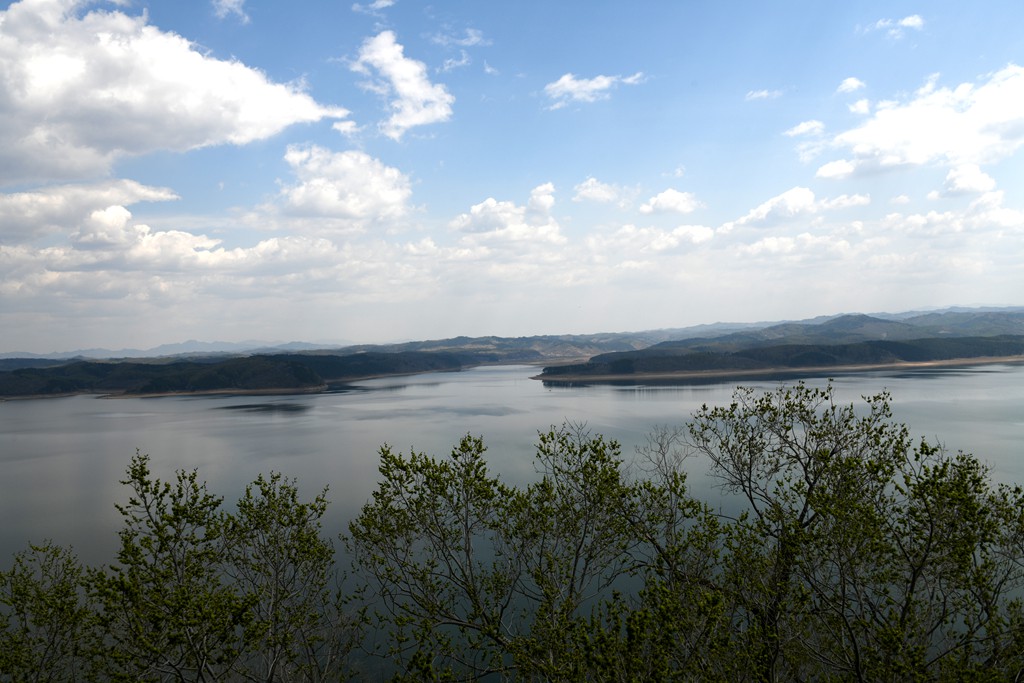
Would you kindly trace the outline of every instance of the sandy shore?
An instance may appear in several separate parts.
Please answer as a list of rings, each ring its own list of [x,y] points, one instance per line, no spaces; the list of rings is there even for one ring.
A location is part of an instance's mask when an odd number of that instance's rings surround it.
[[[549,383],[591,383],[624,382],[639,383],[646,382],[676,382],[680,383],[712,381],[722,379],[753,379],[801,377],[826,377],[831,375],[881,370],[896,370],[970,366],[1011,363],[1024,363],[1024,356],[983,357],[917,362],[905,362],[853,365],[803,367],[799,368],[784,367],[738,370],[720,370],[588,375],[537,375],[530,378]]]

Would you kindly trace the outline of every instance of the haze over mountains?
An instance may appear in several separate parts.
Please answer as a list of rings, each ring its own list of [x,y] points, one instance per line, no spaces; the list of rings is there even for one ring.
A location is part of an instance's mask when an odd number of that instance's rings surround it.
[[[840,314],[797,321],[725,322],[634,332],[569,335],[542,335],[526,337],[456,337],[447,339],[376,344],[285,342],[251,340],[236,342],[190,340],[146,349],[124,348],[119,350],[94,348],[48,353],[17,351],[0,352],[0,359],[99,359],[156,358],[226,354],[280,353],[325,350],[353,352],[371,350],[381,351],[521,348],[537,350],[541,357],[581,357],[590,353],[646,348],[653,345],[700,338],[715,339],[726,345],[743,346],[787,338],[793,343],[836,343],[874,339],[904,339],[936,335],[985,336],[997,334],[1024,334],[1024,307],[976,308],[955,307],[934,311],[913,311],[898,313]]]

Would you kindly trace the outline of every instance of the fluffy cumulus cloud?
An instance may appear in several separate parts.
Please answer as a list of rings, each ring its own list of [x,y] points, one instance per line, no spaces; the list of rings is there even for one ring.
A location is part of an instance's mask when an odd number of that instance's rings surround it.
[[[828,164],[817,171],[820,177],[843,177],[860,168],[873,169],[906,165],[942,164],[955,167],[991,163],[1011,155],[1024,144],[1024,79],[1024,67],[1010,65],[986,77],[980,84],[963,83],[955,87],[938,87],[938,76],[930,78],[926,84],[905,101],[877,102],[874,114],[859,126],[839,133],[830,142],[835,147],[847,150],[852,158]]]
[[[468,245],[485,245],[489,247],[513,247],[520,250],[520,245],[525,245],[528,250],[536,246],[565,244],[566,240],[557,222],[550,214],[554,201],[554,186],[549,182],[533,188],[527,205],[519,205],[511,201],[498,201],[492,197],[472,206],[468,212],[459,215],[451,222],[451,226],[463,235],[463,242]]]
[[[764,202],[737,220],[723,224],[721,231],[727,233],[738,227],[771,227],[787,223],[797,219],[822,212],[867,205],[871,199],[866,195],[842,195],[833,199],[818,200],[813,191],[805,187],[795,187]]]
[[[364,85],[370,89],[380,93],[389,99],[390,117],[379,125],[384,135],[399,141],[409,129],[419,126],[447,121],[451,118],[454,98],[443,85],[430,82],[425,64],[405,56],[403,46],[397,42],[394,32],[384,31],[376,36],[368,39],[362,45],[357,59],[350,65],[354,71],[367,75],[377,74],[378,78]]]
[[[161,150],[180,151],[227,143],[242,144],[272,136],[292,124],[347,116],[345,109],[321,105],[297,86],[271,82],[263,73],[236,61],[213,58],[181,36],[148,25],[145,14],[134,16],[118,11],[85,11],[85,0],[21,0],[0,13],[0,64],[0,119],[0,183],[14,183],[59,177],[72,178],[105,173],[117,157]]]
[[[644,76],[640,71],[628,77],[599,75],[592,78],[579,78],[571,73],[566,73],[557,80],[546,85],[544,89],[545,94],[553,101],[549,109],[557,109],[562,108],[573,102],[590,103],[609,98],[612,90],[621,84],[630,85],[635,85],[643,82]]]
[[[1006,207],[1004,194],[1000,191],[985,192],[972,201],[966,209],[954,211],[930,211],[922,213],[891,213],[884,218],[882,225],[886,230],[914,238],[959,238],[949,243],[957,247],[949,252],[980,250],[988,253],[988,258],[999,256],[1011,261],[1019,261],[1019,245],[1024,236],[1024,211]],[[990,247],[997,242],[1006,243],[1001,251]]]
[[[684,214],[693,212],[702,205],[693,193],[681,192],[672,188],[670,188],[652,197],[639,208],[640,212],[646,214],[666,212],[671,212]]]
[[[234,308],[223,306],[226,300],[237,302],[252,316],[277,297],[306,301],[328,294],[339,300],[378,296],[381,282],[390,282],[403,292],[416,292],[423,282],[417,269],[396,264],[398,249],[372,240],[355,249],[350,244],[295,234],[282,234],[228,249],[220,238],[178,229],[155,229],[136,219],[127,207],[130,203],[171,198],[162,190],[115,182],[108,186],[52,188],[33,196],[3,195],[3,208],[34,202],[56,223],[53,235],[0,247],[0,295],[11,296],[8,313],[16,316],[15,301],[20,311],[46,310],[58,325],[88,325],[91,316],[147,320],[147,327],[166,319],[170,307],[181,306],[184,318],[205,307],[207,324],[214,323]],[[181,334],[180,328],[163,330],[164,334]]]
[[[149,187],[130,180],[121,180],[85,185],[59,185],[30,191],[6,194],[0,194],[0,245],[29,241],[55,233],[65,233],[83,217],[94,211],[116,205],[121,206],[144,202],[159,202],[177,199],[177,195],[168,188]]]
[[[749,212],[737,221],[735,225],[746,225],[759,226],[790,219],[803,214],[814,212],[816,207],[815,196],[810,189],[803,187],[796,187],[766,201]]]
[[[334,152],[315,145],[289,146],[285,158],[299,182],[284,189],[282,193],[285,213],[296,216],[345,219],[360,221],[389,220],[403,217],[407,212],[411,190],[408,178],[398,169],[390,167],[361,151]]]
[[[995,189],[996,184],[994,179],[985,173],[976,164],[967,164],[951,169],[947,174],[944,185],[944,194],[948,196],[978,194],[989,192]]]
[[[572,200],[576,202],[587,201],[591,201],[601,203],[609,203],[619,201],[621,193],[619,188],[613,185],[601,182],[593,177],[588,177],[586,180],[574,187],[575,193]]]

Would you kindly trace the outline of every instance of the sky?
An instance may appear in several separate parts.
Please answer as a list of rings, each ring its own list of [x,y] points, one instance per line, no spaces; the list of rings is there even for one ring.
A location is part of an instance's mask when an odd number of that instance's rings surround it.
[[[794,320],[823,315],[1024,303],[1024,2],[649,1],[463,1],[191,0],[187,2],[24,0],[0,4],[0,351],[51,352],[95,347],[140,349],[184,340],[359,343],[490,335],[513,336],[635,331],[709,323]]]

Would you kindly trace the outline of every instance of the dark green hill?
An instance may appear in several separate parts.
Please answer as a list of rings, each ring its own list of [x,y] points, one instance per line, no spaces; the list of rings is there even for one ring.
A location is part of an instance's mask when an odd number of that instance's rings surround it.
[[[939,337],[900,341],[874,340],[844,344],[814,344],[782,343],[773,345],[759,344],[737,351],[717,352],[669,347],[659,354],[660,346],[642,351],[598,356],[587,363],[545,367],[541,378],[555,380],[561,377],[616,377],[641,374],[655,374],[736,371],[796,370],[812,368],[841,368],[847,366],[880,365],[908,362],[923,362],[1013,356],[1024,356],[1024,335],[1002,335],[991,337]]]
[[[78,361],[54,367],[19,369],[0,373],[0,396],[40,396],[82,393],[125,394],[129,395],[167,393],[216,392],[310,391],[324,389],[329,381],[342,381],[379,375],[461,369],[470,358],[453,354],[418,352],[393,353],[367,353],[343,355],[303,354],[259,355],[209,362],[184,361],[151,363]]]

